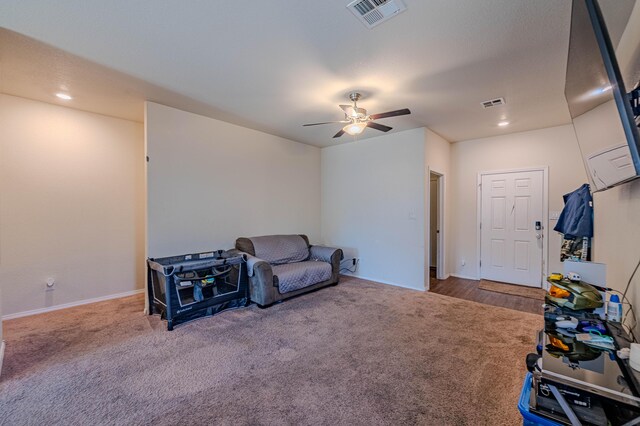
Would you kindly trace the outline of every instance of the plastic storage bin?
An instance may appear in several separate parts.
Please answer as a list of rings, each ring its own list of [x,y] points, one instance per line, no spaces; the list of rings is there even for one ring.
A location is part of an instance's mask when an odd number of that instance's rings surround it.
[[[519,401],[518,408],[523,418],[523,425],[526,426],[563,426],[562,425],[544,417],[535,414],[531,412],[529,407],[530,395],[532,388],[532,373],[527,373],[524,382]]]

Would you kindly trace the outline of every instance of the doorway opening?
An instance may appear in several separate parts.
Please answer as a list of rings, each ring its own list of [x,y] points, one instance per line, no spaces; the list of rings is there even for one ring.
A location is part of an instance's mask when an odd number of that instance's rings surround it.
[[[446,278],[444,267],[444,240],[443,236],[444,222],[444,175],[429,169],[428,192],[427,223],[426,225],[428,238],[427,239],[427,253],[426,262],[429,287],[434,280],[441,280]]]

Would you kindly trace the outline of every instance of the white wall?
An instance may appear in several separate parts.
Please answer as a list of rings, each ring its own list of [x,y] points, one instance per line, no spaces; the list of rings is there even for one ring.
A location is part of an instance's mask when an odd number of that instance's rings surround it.
[[[150,159],[147,168],[148,202],[148,256],[159,257],[217,249],[232,248],[237,237],[271,234],[307,234],[313,244],[320,238],[320,149],[253,130],[154,103],[148,102],[146,106],[146,136],[147,152]]]
[[[415,129],[358,141],[345,143],[322,149],[322,236],[324,243],[344,248],[346,258],[355,256],[361,259],[357,276],[382,282],[418,289],[424,289],[425,246],[424,241],[425,170],[424,165],[425,129]]]
[[[0,284],[2,288],[2,314],[7,315],[142,289],[144,284],[144,145],[142,124],[11,96],[0,95]],[[48,277],[56,278],[55,291],[45,291],[45,282]]]
[[[479,276],[477,249],[477,176],[478,172],[542,166],[549,166],[549,211],[561,211],[564,205],[562,196],[576,189],[582,184],[588,182],[572,124],[550,128],[454,143],[451,150],[452,190],[452,201],[450,210],[452,236],[451,271],[459,276],[475,278]],[[552,230],[557,221],[551,220],[546,225],[546,236],[549,246],[549,271],[562,271],[559,259],[561,239],[560,234]],[[463,258],[467,262],[464,267],[461,263]]]

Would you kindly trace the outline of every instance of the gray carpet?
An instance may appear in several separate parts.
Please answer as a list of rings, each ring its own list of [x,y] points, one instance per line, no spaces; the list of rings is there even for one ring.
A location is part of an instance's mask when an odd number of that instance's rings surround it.
[[[522,425],[516,406],[525,371],[524,356],[534,349],[534,333],[542,324],[543,317],[443,296],[347,278],[341,284],[261,310],[254,306],[191,322],[168,333],[159,318],[142,315],[143,298],[138,296],[74,308],[5,322],[6,358],[0,385],[0,423],[4,425],[47,424],[146,424],[163,425],[230,424],[363,425],[388,424],[461,425]]]

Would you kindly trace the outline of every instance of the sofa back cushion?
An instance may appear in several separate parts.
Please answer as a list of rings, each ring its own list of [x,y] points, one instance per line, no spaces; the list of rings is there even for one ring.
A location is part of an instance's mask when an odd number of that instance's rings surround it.
[[[255,256],[255,250],[253,246],[253,244],[249,238],[243,237],[239,237],[241,238],[236,239],[235,246],[235,248],[241,251],[249,254],[253,256]]]
[[[303,261],[309,257],[309,246],[306,236],[296,235],[272,235],[268,236],[262,236],[249,238],[253,246],[255,256],[268,262],[275,265]]]

